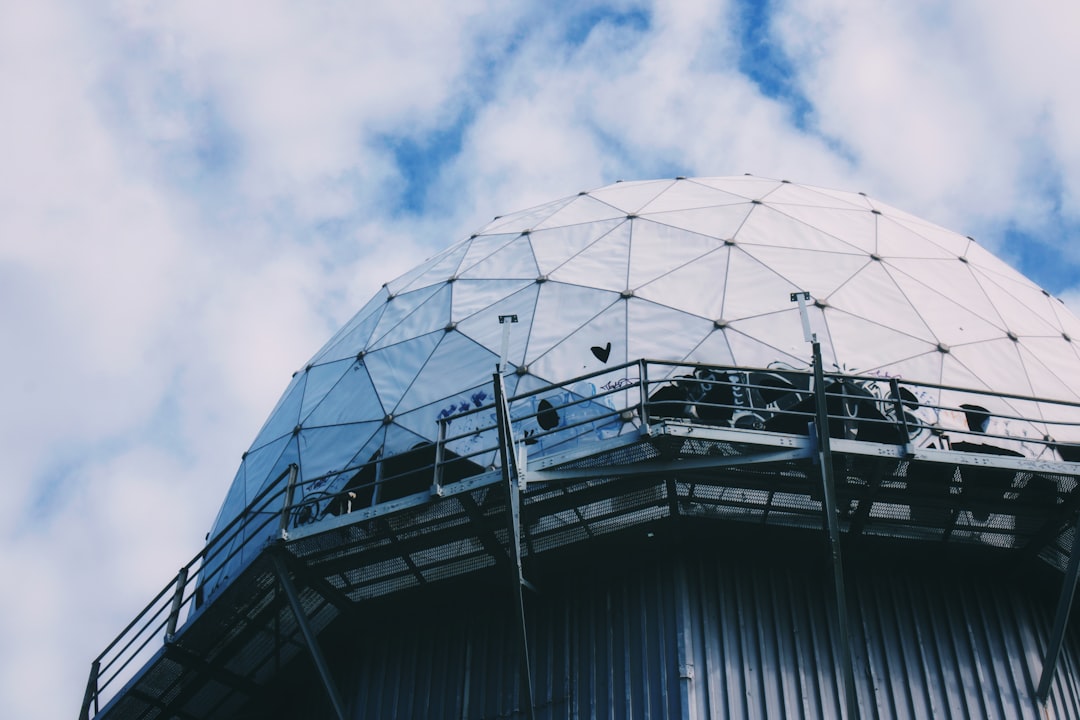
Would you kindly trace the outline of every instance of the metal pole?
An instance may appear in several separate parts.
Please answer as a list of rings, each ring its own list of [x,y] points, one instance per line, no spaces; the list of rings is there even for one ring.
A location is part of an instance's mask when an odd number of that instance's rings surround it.
[[[1080,568],[1080,514],[1078,514],[1073,543],[1055,618],[1055,622],[1043,667],[1037,692],[1038,699],[1045,703],[1048,697],[1050,687],[1060,655],[1070,615],[1076,589],[1078,572]]]
[[[812,343],[814,378],[814,391],[816,406],[816,429],[819,451],[819,463],[822,475],[824,506],[830,550],[830,560],[833,572],[835,599],[839,637],[838,641],[841,667],[841,677],[848,720],[855,720],[859,717],[848,628],[848,618],[838,519],[835,494],[827,402],[825,390],[820,344],[815,338]]]
[[[497,371],[493,376],[495,403],[503,479],[507,492],[507,516],[511,555],[512,593],[515,604],[520,653],[520,669],[527,707],[527,717],[531,720],[535,719],[533,691],[522,586],[525,582],[521,562],[520,523],[520,492],[509,412],[501,374]]]
[[[276,551],[271,551],[270,555],[273,563],[276,574],[289,602],[308,649],[314,661],[337,717],[341,720],[346,720],[345,709],[332,677],[328,666],[319,646],[314,632],[310,626],[296,590],[293,585],[283,561]]]
[[[435,447],[435,452],[433,474],[433,482],[430,491],[432,496],[442,497],[443,493],[443,467],[445,460],[445,445],[447,433],[447,424],[446,419],[440,418],[437,422],[437,437]]]
[[[291,464],[288,469],[289,474],[286,489],[285,498],[282,510],[280,525],[280,536],[283,540],[288,538],[288,532],[289,516],[291,512],[296,481],[298,473],[298,466],[295,464]]]
[[[648,373],[648,365],[642,358],[639,362],[639,409],[641,422],[640,426],[642,435],[647,435],[649,430],[648,403],[649,382]]]
[[[165,642],[171,642],[175,633],[178,622],[178,618],[182,605],[184,593],[186,588],[188,572],[187,566],[181,568],[177,575],[175,589],[167,625],[165,636]]]
[[[90,675],[88,679],[80,714],[80,720],[89,720],[90,716],[89,712],[92,702],[95,706],[95,716],[98,711],[97,702],[98,690],[97,686],[100,669],[100,660],[95,660],[92,664]]]

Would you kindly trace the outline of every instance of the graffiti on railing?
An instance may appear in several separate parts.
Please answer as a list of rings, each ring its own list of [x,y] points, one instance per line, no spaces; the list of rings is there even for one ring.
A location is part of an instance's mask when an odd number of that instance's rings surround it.
[[[602,390],[611,392],[635,386],[640,382],[638,378],[625,377],[609,381],[600,386],[601,391]]]
[[[678,417],[742,429],[805,434],[816,411],[810,371],[777,363],[763,371],[736,368],[696,367],[692,374],[675,377],[651,392],[649,401],[652,414],[659,417]],[[928,426],[934,423],[915,394],[902,385],[894,392],[890,379],[827,377],[825,388],[831,435],[835,437],[893,443],[916,442],[929,438]]]

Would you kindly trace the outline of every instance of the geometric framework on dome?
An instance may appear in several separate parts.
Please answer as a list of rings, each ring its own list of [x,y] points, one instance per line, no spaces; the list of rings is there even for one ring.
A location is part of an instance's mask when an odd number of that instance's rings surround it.
[[[826,368],[991,392],[986,412],[996,417],[1039,413],[1006,395],[1080,401],[1080,321],[1048,294],[971,240],[860,194],[745,176],[618,183],[499,218],[388,284],[298,371],[243,459],[214,528],[221,529],[282,470],[295,462],[306,480],[435,442],[440,421],[491,401],[490,373],[502,354],[502,316],[516,316],[506,351],[508,392],[519,393],[640,358],[754,368],[806,369],[809,360],[792,291],[810,291],[809,322],[821,341]],[[1080,432],[1063,428],[1060,441],[1080,440]],[[934,394],[922,400],[950,405],[949,398]]]

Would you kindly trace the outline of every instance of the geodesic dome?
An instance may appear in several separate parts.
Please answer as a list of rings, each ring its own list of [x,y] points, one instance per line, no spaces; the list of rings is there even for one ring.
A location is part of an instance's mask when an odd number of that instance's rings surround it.
[[[1021,396],[1080,401],[1080,322],[1063,304],[970,239],[859,194],[748,176],[617,183],[499,218],[385,286],[294,377],[245,456],[216,522],[215,534],[292,463],[304,482],[436,441],[439,423],[491,403],[493,374],[506,342],[506,385],[510,395],[560,383],[640,358],[754,368],[808,368],[810,355],[792,292],[810,292],[809,323],[821,341],[826,368]],[[1039,419],[1040,404],[1005,397],[988,411]],[[626,423],[608,420],[574,442],[624,432]],[[598,379],[559,391],[583,399],[595,393]],[[561,449],[556,443],[529,449],[533,455]],[[1018,433],[1048,433],[1035,422]],[[505,336],[500,316],[517,319]]]

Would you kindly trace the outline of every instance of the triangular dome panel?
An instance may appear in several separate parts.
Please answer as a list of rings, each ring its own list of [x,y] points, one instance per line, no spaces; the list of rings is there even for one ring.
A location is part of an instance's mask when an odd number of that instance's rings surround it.
[[[946,251],[957,257],[964,256],[971,242],[968,238],[953,233],[930,223],[893,216],[891,219]]]
[[[894,329],[909,336],[937,343],[937,338],[901,287],[899,287],[882,263],[871,261],[849,280],[827,297],[830,306],[880,325]]]
[[[437,285],[430,285],[421,289],[389,297],[378,324],[372,332],[369,342],[370,347],[378,345],[381,339],[389,332],[398,327],[403,320],[443,288]]]
[[[521,233],[501,234],[479,235],[471,239],[468,250],[463,257],[457,272],[466,272],[477,264],[505,246],[521,237]]]
[[[675,182],[670,180],[648,181],[624,182],[589,192],[589,196],[614,207],[628,214],[636,214]]]
[[[792,307],[791,294],[802,289],[784,278],[767,266],[740,249],[736,248],[731,254],[728,269],[724,305],[722,313],[724,319],[729,321],[787,310]]]
[[[531,228],[532,232],[555,228],[575,228],[582,226],[597,224],[601,226],[611,223],[625,220],[628,213],[592,197],[586,193],[582,193],[553,215]]]
[[[807,206],[819,211],[824,208],[844,210],[861,209],[865,212],[865,207],[851,202],[847,199],[821,192],[816,189],[796,184],[782,182],[779,186],[769,192],[764,200],[768,204],[774,206],[781,204],[787,204]]]
[[[269,442],[289,433],[299,424],[300,412],[307,381],[307,373],[297,373],[293,378],[287,390],[275,408],[252,444],[251,449],[258,449]]]
[[[751,200],[765,198],[770,193],[782,185],[781,181],[769,179],[756,178],[751,176],[743,176],[741,177],[723,177],[701,178],[695,179],[696,182]]]
[[[735,358],[724,331],[716,329],[702,340],[701,343],[690,352],[685,358],[685,362],[692,363],[714,364],[721,366],[735,365]],[[682,373],[684,369],[672,369],[667,375]]]
[[[470,268],[460,273],[461,278],[472,279],[486,277],[508,279],[517,278],[534,279],[540,274],[529,243],[520,240],[505,246]]]
[[[496,218],[481,229],[475,234],[501,234],[512,233],[517,234],[533,228],[539,225],[558,211],[574,202],[574,197],[567,197],[518,212]]]
[[[725,338],[730,349],[734,365],[755,368],[775,366],[804,369],[809,366],[810,348],[803,343],[804,348],[793,342],[784,342],[784,349],[743,333],[736,326],[729,326],[724,332]]]
[[[847,253],[858,252],[858,248],[766,205],[756,205],[734,237],[739,244],[753,244],[791,248],[798,248],[839,253]]]
[[[316,355],[310,364],[319,364],[331,362],[356,356],[360,352],[367,349],[370,338],[381,317],[382,311],[386,306],[385,301],[379,312],[373,313],[360,322],[351,326],[350,331],[338,336],[321,351]]]
[[[1000,320],[982,289],[962,267],[960,263],[949,261],[916,261],[892,260],[886,265],[890,276],[940,342],[949,345],[976,342],[1004,336],[1005,332],[1000,326]]]
[[[1032,395],[1032,388],[1018,350],[1016,343],[1006,338],[1002,338],[973,344],[951,347],[950,356],[960,362],[988,388],[994,388],[1003,392],[1027,395]],[[945,384],[952,384],[946,380]]]
[[[935,350],[936,343],[901,332],[893,326],[876,322],[834,308],[827,311],[826,320],[830,337],[840,369],[847,373],[861,373],[881,365],[882,361],[890,356],[899,359]],[[883,354],[883,348],[888,348],[887,355]]]
[[[994,279],[981,270],[975,268],[974,276],[982,287],[1008,330],[1017,335],[1030,336],[1052,336],[1060,334],[1060,329],[1055,325],[1056,316],[1046,312],[1046,299],[1041,292],[1023,284],[1010,282],[1001,278]],[[1043,312],[1037,314],[1028,303],[1042,307]]]
[[[540,354],[533,353],[541,348],[529,347],[527,363],[531,374],[553,380],[585,374],[623,363],[627,360],[626,316],[626,301],[618,300],[616,302],[583,323],[578,328],[563,336]],[[568,375],[564,369],[573,367],[573,372]]]
[[[721,240],[729,239],[734,236],[743,225],[755,205],[747,203],[673,211],[649,213],[643,217],[650,221]]]
[[[706,318],[719,319],[723,315],[726,280],[729,273],[730,249],[726,245],[684,263],[648,282],[634,289],[635,296]]]
[[[911,258],[949,260],[956,260],[958,256],[942,247],[929,241],[906,226],[899,223],[892,219],[877,215],[877,242],[875,251],[879,256],[889,258],[891,263],[900,258]]]
[[[811,293],[814,298],[827,299],[872,262],[866,254],[851,254],[746,244],[740,246],[741,250],[758,260],[796,287]]]
[[[641,208],[637,214],[641,215],[671,211],[680,211],[692,208],[698,208],[741,203],[746,203],[746,198],[728,193],[697,182],[686,180],[680,180],[671,185],[659,195]]]
[[[631,230],[631,222],[626,222],[611,231],[550,272],[549,276],[550,280],[621,292],[627,288]]]
[[[395,326],[387,329],[380,338],[374,336],[368,348],[372,351],[398,343],[411,338],[445,328],[450,321],[451,309],[451,283],[444,283],[440,286],[436,286],[435,292],[399,320]],[[381,323],[377,333],[384,327]]]
[[[382,406],[386,408],[395,408],[403,395],[413,383],[417,374],[424,365],[446,333],[442,331],[437,331],[401,343],[368,353],[363,360],[373,381]]]
[[[694,351],[714,329],[713,321],[708,320],[638,298],[631,298],[627,303],[627,359],[676,358],[681,360]]]
[[[287,445],[293,440],[292,432],[246,454],[242,462],[245,500],[245,504],[252,502],[257,494],[265,485],[272,469],[277,465]]]
[[[531,332],[540,285],[533,283],[492,306],[485,312],[476,314],[460,322],[457,326],[458,332],[491,351],[497,353],[501,353],[504,333],[509,332],[507,348],[507,361],[516,366],[521,364]],[[517,316],[517,323],[509,322],[508,328],[502,323],[498,322],[499,316]]]
[[[381,421],[339,425],[301,430],[298,437],[300,457],[300,479],[309,483],[314,479],[330,473],[346,469],[354,456],[383,425]]]
[[[303,418],[303,427],[310,427],[362,422],[382,419],[388,411],[382,406],[366,365],[361,361],[354,361],[329,394]]]
[[[451,321],[457,323],[467,320],[473,315],[489,308],[524,289],[535,285],[535,280],[527,279],[494,280],[489,279],[463,279],[457,281],[454,287],[451,314]]]
[[[876,216],[864,211],[848,209],[825,208],[796,205],[770,205],[773,209],[797,220],[851,246],[847,252],[860,253],[868,255],[877,252],[876,231]]]
[[[633,221],[630,250],[629,289],[636,289],[660,277],[666,273],[693,262],[712,251],[724,246],[723,242],[715,238],[681,230],[643,218]]]
[[[526,351],[525,362],[529,364],[575,332],[603,311],[620,301],[620,295],[613,292],[554,282],[546,282],[540,286],[535,316]]]
[[[387,285],[388,290],[394,295],[398,295],[423,288],[433,284],[441,283],[450,277],[456,275],[461,261],[470,246],[469,242],[462,242],[437,255],[421,266],[420,272],[415,274],[411,273]]]
[[[299,414],[301,419],[307,416],[315,406],[319,404],[336,384],[355,362],[355,359],[346,359],[330,363],[309,367],[304,370],[308,377],[304,395]]]
[[[483,384],[495,371],[499,354],[482,346],[458,332],[448,332],[417,374],[407,391],[392,412],[396,415],[421,406],[427,405],[447,396],[445,379],[448,368],[454,368],[455,386],[471,387]]]
[[[628,222],[624,215],[615,219],[548,230],[539,230],[532,233],[529,238],[540,274],[548,275],[590,245]]]

